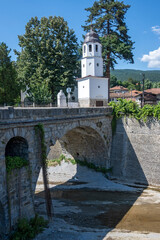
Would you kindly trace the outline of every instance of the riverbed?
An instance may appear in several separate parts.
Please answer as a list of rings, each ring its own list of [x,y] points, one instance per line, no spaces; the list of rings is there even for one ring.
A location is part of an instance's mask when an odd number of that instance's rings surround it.
[[[66,163],[62,163],[62,165],[49,169],[50,189],[51,193],[53,210],[52,213],[53,218],[48,227],[43,233],[36,237],[36,240],[50,239],[59,240],[120,240],[124,239],[128,240],[132,239],[136,240],[155,239],[160,239],[160,191],[158,187],[136,186],[129,186],[108,180],[103,174],[95,172],[84,167],[76,166],[73,167],[78,169],[78,171],[71,166],[67,166]],[[36,211],[41,215],[46,216],[46,212],[43,185],[41,175],[37,186],[35,198],[36,200]]]

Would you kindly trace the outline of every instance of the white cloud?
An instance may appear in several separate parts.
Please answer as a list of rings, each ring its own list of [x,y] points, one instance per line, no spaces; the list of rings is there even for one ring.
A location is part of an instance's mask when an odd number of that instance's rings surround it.
[[[148,62],[148,68],[160,68],[160,46],[157,50],[151,51],[150,51],[148,55],[146,54],[147,55],[143,55],[143,57],[141,59],[142,62]]]
[[[153,32],[159,35],[160,35],[160,26],[156,25],[158,26],[153,26],[152,29]]]

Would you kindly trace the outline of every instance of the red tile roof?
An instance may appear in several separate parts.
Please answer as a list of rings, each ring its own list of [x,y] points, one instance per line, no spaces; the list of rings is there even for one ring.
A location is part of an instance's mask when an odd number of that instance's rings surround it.
[[[160,88],[151,88],[153,89],[149,89],[145,90],[145,92],[152,93],[158,95],[156,94],[160,94]]]
[[[111,92],[110,94],[110,98],[133,98],[142,93],[142,92],[137,90],[134,90],[130,91],[123,93],[120,92],[118,93]]]
[[[122,86],[116,86],[112,88],[110,88],[110,91],[118,90],[122,90],[123,92],[123,90],[128,91],[128,89]]]

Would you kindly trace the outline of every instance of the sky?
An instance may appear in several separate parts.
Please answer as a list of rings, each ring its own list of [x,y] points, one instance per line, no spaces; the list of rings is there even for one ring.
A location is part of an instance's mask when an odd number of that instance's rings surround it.
[[[42,17],[57,16],[61,16],[68,22],[69,28],[72,28],[75,32],[79,42],[83,39],[81,34],[84,34],[83,30],[81,26],[84,25],[87,18],[88,12],[84,9],[92,6],[95,0],[13,0],[0,0],[1,11],[0,12],[0,42],[5,42],[12,51],[11,52],[12,60],[16,60],[16,56],[14,54],[13,49],[20,50],[18,43],[18,35],[23,35],[25,32],[25,26],[31,18],[36,16],[40,19]],[[128,33],[133,41],[135,42],[134,47],[134,64],[130,64],[122,60],[118,62],[115,68],[118,69],[127,69],[150,70],[160,70],[160,16],[159,12],[160,8],[160,0],[124,0],[124,3],[131,6],[126,15],[126,23],[129,30]]]

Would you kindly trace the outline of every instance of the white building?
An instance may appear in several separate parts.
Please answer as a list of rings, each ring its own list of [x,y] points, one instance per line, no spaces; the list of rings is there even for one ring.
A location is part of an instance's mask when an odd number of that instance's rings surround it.
[[[103,77],[103,67],[102,50],[102,46],[100,42],[98,34],[91,30],[86,34],[85,39],[82,48],[83,56],[81,62],[81,78],[77,79],[78,83],[78,99],[80,107],[87,107],[102,106],[106,106],[108,102],[108,79]]]

